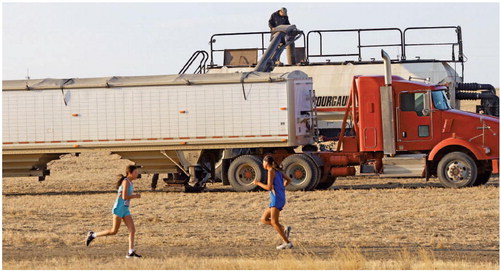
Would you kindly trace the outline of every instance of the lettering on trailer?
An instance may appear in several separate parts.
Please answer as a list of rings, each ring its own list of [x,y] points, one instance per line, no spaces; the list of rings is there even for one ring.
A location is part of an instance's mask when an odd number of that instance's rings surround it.
[[[320,96],[316,97],[316,106],[319,107],[334,107],[334,106],[338,107],[342,106],[343,107],[347,105],[348,100],[348,96]]]

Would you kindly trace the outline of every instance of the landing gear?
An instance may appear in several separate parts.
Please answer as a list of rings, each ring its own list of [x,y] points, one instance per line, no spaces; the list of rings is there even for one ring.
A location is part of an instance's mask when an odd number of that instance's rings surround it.
[[[210,173],[209,173],[201,167],[199,166],[190,166],[189,169],[190,176],[185,184],[185,192],[190,193],[202,192],[206,187],[206,184],[211,175]]]
[[[151,182],[151,191],[155,191],[157,186],[159,175],[160,174],[157,173],[153,174]]]

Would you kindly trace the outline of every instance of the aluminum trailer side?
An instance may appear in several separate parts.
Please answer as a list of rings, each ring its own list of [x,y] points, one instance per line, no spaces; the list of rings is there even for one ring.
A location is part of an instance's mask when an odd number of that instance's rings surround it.
[[[39,176],[41,180],[48,174],[47,163],[67,153],[78,153],[86,151],[105,150],[116,153],[141,165],[143,173],[172,173],[181,171],[190,176],[192,184],[214,175],[208,172],[199,173],[213,166],[216,154],[224,149],[251,148],[289,148],[314,143],[312,80],[303,72],[293,71],[281,74],[259,73],[148,76],[130,77],[114,77],[79,79],[55,79],[3,81],[3,176]],[[202,177],[195,178],[196,173]]]

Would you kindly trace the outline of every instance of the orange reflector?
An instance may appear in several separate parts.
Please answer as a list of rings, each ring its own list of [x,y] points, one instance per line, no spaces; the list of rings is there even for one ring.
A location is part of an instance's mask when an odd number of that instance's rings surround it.
[[[186,145],[188,143],[186,142],[180,142],[181,145]]]
[[[287,107],[280,107],[280,110],[284,111],[287,110]]]
[[[281,139],[282,142],[287,142],[289,140],[285,139]]]
[[[75,148],[81,147],[77,144],[73,145],[74,149]]]
[[[183,114],[187,112],[185,110],[181,110],[180,109],[179,113]]]
[[[79,114],[75,113],[73,113],[72,116],[75,117],[79,116]]]

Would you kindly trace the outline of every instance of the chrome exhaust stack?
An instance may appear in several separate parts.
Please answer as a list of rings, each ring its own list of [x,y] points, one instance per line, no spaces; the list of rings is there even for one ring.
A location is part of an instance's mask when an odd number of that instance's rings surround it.
[[[392,82],[391,62],[390,56],[383,50],[381,50],[381,54],[383,59],[383,61],[385,68],[385,85],[390,86],[391,86]]]
[[[396,153],[396,142],[395,129],[394,108],[392,88],[391,60],[388,54],[382,49],[381,52],[385,68],[385,85],[380,87],[381,110],[383,141],[383,148],[384,154],[393,157]]]

